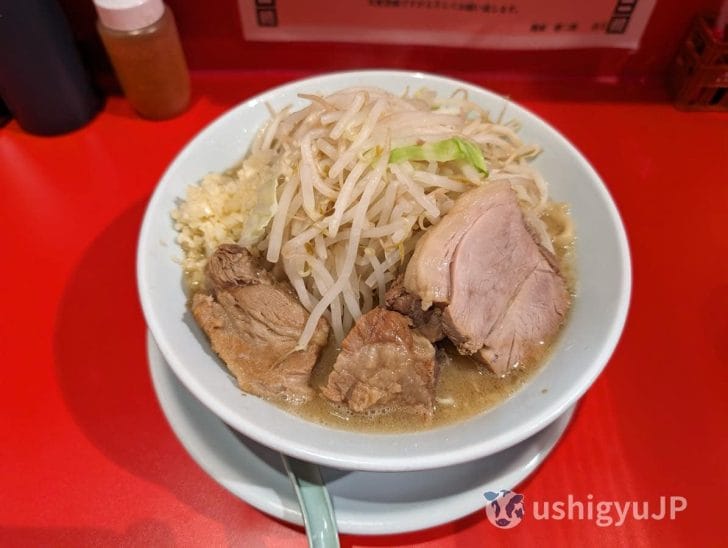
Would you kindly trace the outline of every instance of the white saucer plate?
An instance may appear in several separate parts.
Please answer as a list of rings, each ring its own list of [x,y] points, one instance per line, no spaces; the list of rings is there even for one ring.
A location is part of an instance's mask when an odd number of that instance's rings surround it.
[[[421,471],[381,473],[339,470],[322,466],[322,474],[330,492],[340,533],[375,535],[401,533],[429,528],[452,521],[479,510],[485,506],[484,492],[512,489],[537,469],[562,436],[573,415],[573,406],[548,427],[518,444],[491,456],[454,466]],[[229,427],[194,397],[177,378],[165,361],[152,335],[147,333],[148,356],[153,384],[162,409],[179,440],[199,466],[221,485],[239,498],[267,514],[294,524],[303,525],[302,517],[294,491],[285,473],[279,453],[245,437]]]

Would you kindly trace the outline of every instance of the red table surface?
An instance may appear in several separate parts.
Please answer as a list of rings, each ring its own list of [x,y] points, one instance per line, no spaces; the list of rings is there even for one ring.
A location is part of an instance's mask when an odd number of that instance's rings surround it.
[[[145,205],[163,170],[188,139],[219,114],[253,94],[303,74],[281,73],[198,73],[194,79],[195,96],[190,110],[172,121],[150,122],[137,118],[123,99],[113,97],[91,124],[66,136],[47,138],[27,135],[13,121],[0,131],[0,217],[2,221],[2,397],[0,401],[0,546],[174,545],[305,546],[303,530],[266,516],[223,489],[195,464],[176,439],[161,412],[150,383],[145,348],[145,325],[137,299],[134,262],[137,236]],[[628,520],[621,526],[600,527],[592,520],[528,520],[511,530],[496,530],[481,511],[455,522],[424,531],[387,537],[343,536],[343,546],[463,546],[491,544],[660,545],[718,546],[728,541],[725,494],[728,489],[728,438],[726,434],[728,374],[728,115],[678,112],[659,91],[636,86],[615,88],[580,82],[493,82],[482,76],[458,75],[512,97],[546,119],[572,140],[602,175],[623,215],[631,245],[634,273],[632,305],[622,340],[604,373],[584,398],[562,441],[538,471],[517,489],[530,501],[647,501],[657,510],[660,497],[685,496],[689,506],[672,520]]]

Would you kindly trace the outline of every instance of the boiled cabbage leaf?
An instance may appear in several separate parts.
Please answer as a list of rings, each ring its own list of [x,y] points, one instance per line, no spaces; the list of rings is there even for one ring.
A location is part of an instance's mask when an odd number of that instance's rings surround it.
[[[396,148],[390,152],[389,163],[399,163],[405,161],[431,161],[444,162],[456,160],[465,161],[487,176],[488,170],[486,162],[479,147],[470,141],[458,138],[451,138],[437,142],[427,143]]]
[[[249,248],[259,242],[265,234],[265,230],[271,220],[277,211],[277,181],[274,177],[258,185],[256,192],[256,203],[250,210],[246,212],[243,228],[239,241],[239,245]]]

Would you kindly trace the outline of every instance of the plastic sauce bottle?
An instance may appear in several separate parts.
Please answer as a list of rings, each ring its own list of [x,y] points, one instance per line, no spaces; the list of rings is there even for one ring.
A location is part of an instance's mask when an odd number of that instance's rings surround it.
[[[190,98],[189,73],[172,12],[161,0],[94,0],[99,19],[97,26],[100,35],[125,95],[138,114],[148,119],[164,119],[176,116],[187,108]]]

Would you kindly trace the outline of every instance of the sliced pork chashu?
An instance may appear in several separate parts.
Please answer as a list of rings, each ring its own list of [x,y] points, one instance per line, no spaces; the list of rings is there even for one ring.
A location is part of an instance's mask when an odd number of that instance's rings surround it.
[[[447,214],[419,240],[405,272],[404,288],[421,299],[425,309],[434,306],[441,308],[443,332],[454,342],[461,353],[470,354],[489,366],[497,374],[502,374],[540,351],[556,334],[571,303],[564,280],[556,269],[554,256],[535,241],[525,221],[515,194],[507,180],[488,184],[463,194]]]

